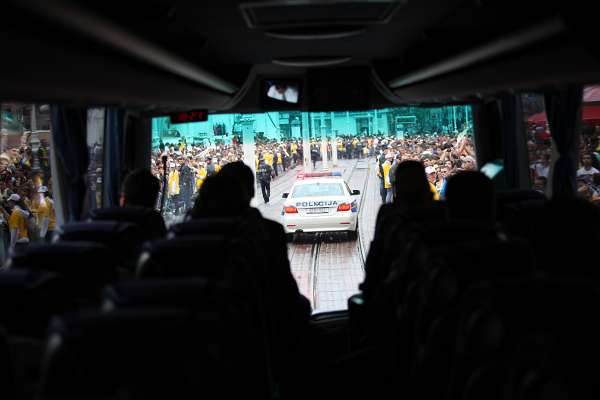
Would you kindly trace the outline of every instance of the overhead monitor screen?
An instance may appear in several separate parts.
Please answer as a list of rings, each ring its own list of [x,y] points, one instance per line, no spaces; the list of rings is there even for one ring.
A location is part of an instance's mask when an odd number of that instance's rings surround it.
[[[297,104],[299,100],[299,85],[297,81],[279,80],[265,80],[265,88],[266,96],[270,99],[286,103]]]

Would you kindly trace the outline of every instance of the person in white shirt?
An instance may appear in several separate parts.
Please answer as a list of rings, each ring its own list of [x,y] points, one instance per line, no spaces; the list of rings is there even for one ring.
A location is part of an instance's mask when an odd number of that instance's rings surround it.
[[[298,92],[296,88],[292,86],[278,84],[274,84],[270,86],[267,95],[268,97],[287,102],[292,103],[298,103]]]
[[[543,177],[547,179],[549,174],[550,166],[550,162],[551,156],[547,154],[546,154],[542,157],[541,161],[535,162],[537,163],[532,164],[531,169],[535,172],[534,176],[537,177]]]
[[[591,181],[594,174],[600,173],[598,169],[594,168],[592,164],[592,154],[585,154],[582,158],[582,166],[577,172],[577,178],[583,177],[586,178],[586,181]]]

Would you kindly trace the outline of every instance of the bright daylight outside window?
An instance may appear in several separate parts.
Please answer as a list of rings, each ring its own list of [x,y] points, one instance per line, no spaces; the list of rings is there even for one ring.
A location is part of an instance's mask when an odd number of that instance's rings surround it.
[[[595,85],[585,87],[582,101],[580,138],[579,149],[579,162],[576,176],[578,195],[579,196],[600,206],[600,86]]]
[[[584,88],[582,101],[579,150],[579,156],[576,176],[577,188],[577,195],[600,206],[600,86],[592,85]],[[526,127],[527,143],[529,158],[531,183],[533,189],[543,193],[547,193],[547,186],[551,177],[551,168],[553,160],[553,153],[552,138],[546,115],[543,94],[522,94],[523,114]]]
[[[166,165],[164,201],[159,203],[167,224],[177,223],[194,204],[194,199],[207,177],[216,173],[228,162],[242,160],[256,171],[256,188],[255,205],[264,217],[280,222],[291,239],[288,251],[292,272],[302,293],[310,300],[316,312],[347,308],[347,298],[355,293],[364,276],[363,258],[372,239],[377,211],[382,203],[391,199],[388,194],[393,186],[389,172],[402,160],[418,160],[423,163],[436,200],[444,197],[446,178],[460,170],[472,170],[477,168],[472,137],[472,115],[470,106],[450,106],[437,108],[399,107],[356,112],[271,112],[252,114],[224,114],[210,115],[208,121],[173,125],[167,117],[154,118],[152,122],[152,172],[162,181]],[[330,186],[325,175],[338,180],[335,186]],[[312,186],[311,179],[320,179],[322,186]],[[343,259],[332,259],[330,254],[344,254]]]
[[[50,163],[50,142],[51,137],[50,106],[43,104],[27,104],[12,102],[0,102],[0,262],[5,259],[8,249],[48,239],[56,225],[52,196],[52,185]]]

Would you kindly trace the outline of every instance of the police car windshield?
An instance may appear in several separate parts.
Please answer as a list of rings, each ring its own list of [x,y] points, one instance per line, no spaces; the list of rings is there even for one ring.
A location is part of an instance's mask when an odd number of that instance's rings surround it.
[[[293,198],[304,197],[310,197],[333,196],[343,196],[344,194],[343,188],[341,184],[337,183],[332,183],[314,182],[316,183],[298,185],[294,189],[292,195]]]

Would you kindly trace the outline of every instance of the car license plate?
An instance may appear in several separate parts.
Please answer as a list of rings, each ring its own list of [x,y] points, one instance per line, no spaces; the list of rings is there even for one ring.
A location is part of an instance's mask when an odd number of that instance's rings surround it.
[[[325,214],[329,213],[329,208],[327,207],[320,207],[316,208],[310,208],[306,210],[307,214]]]

